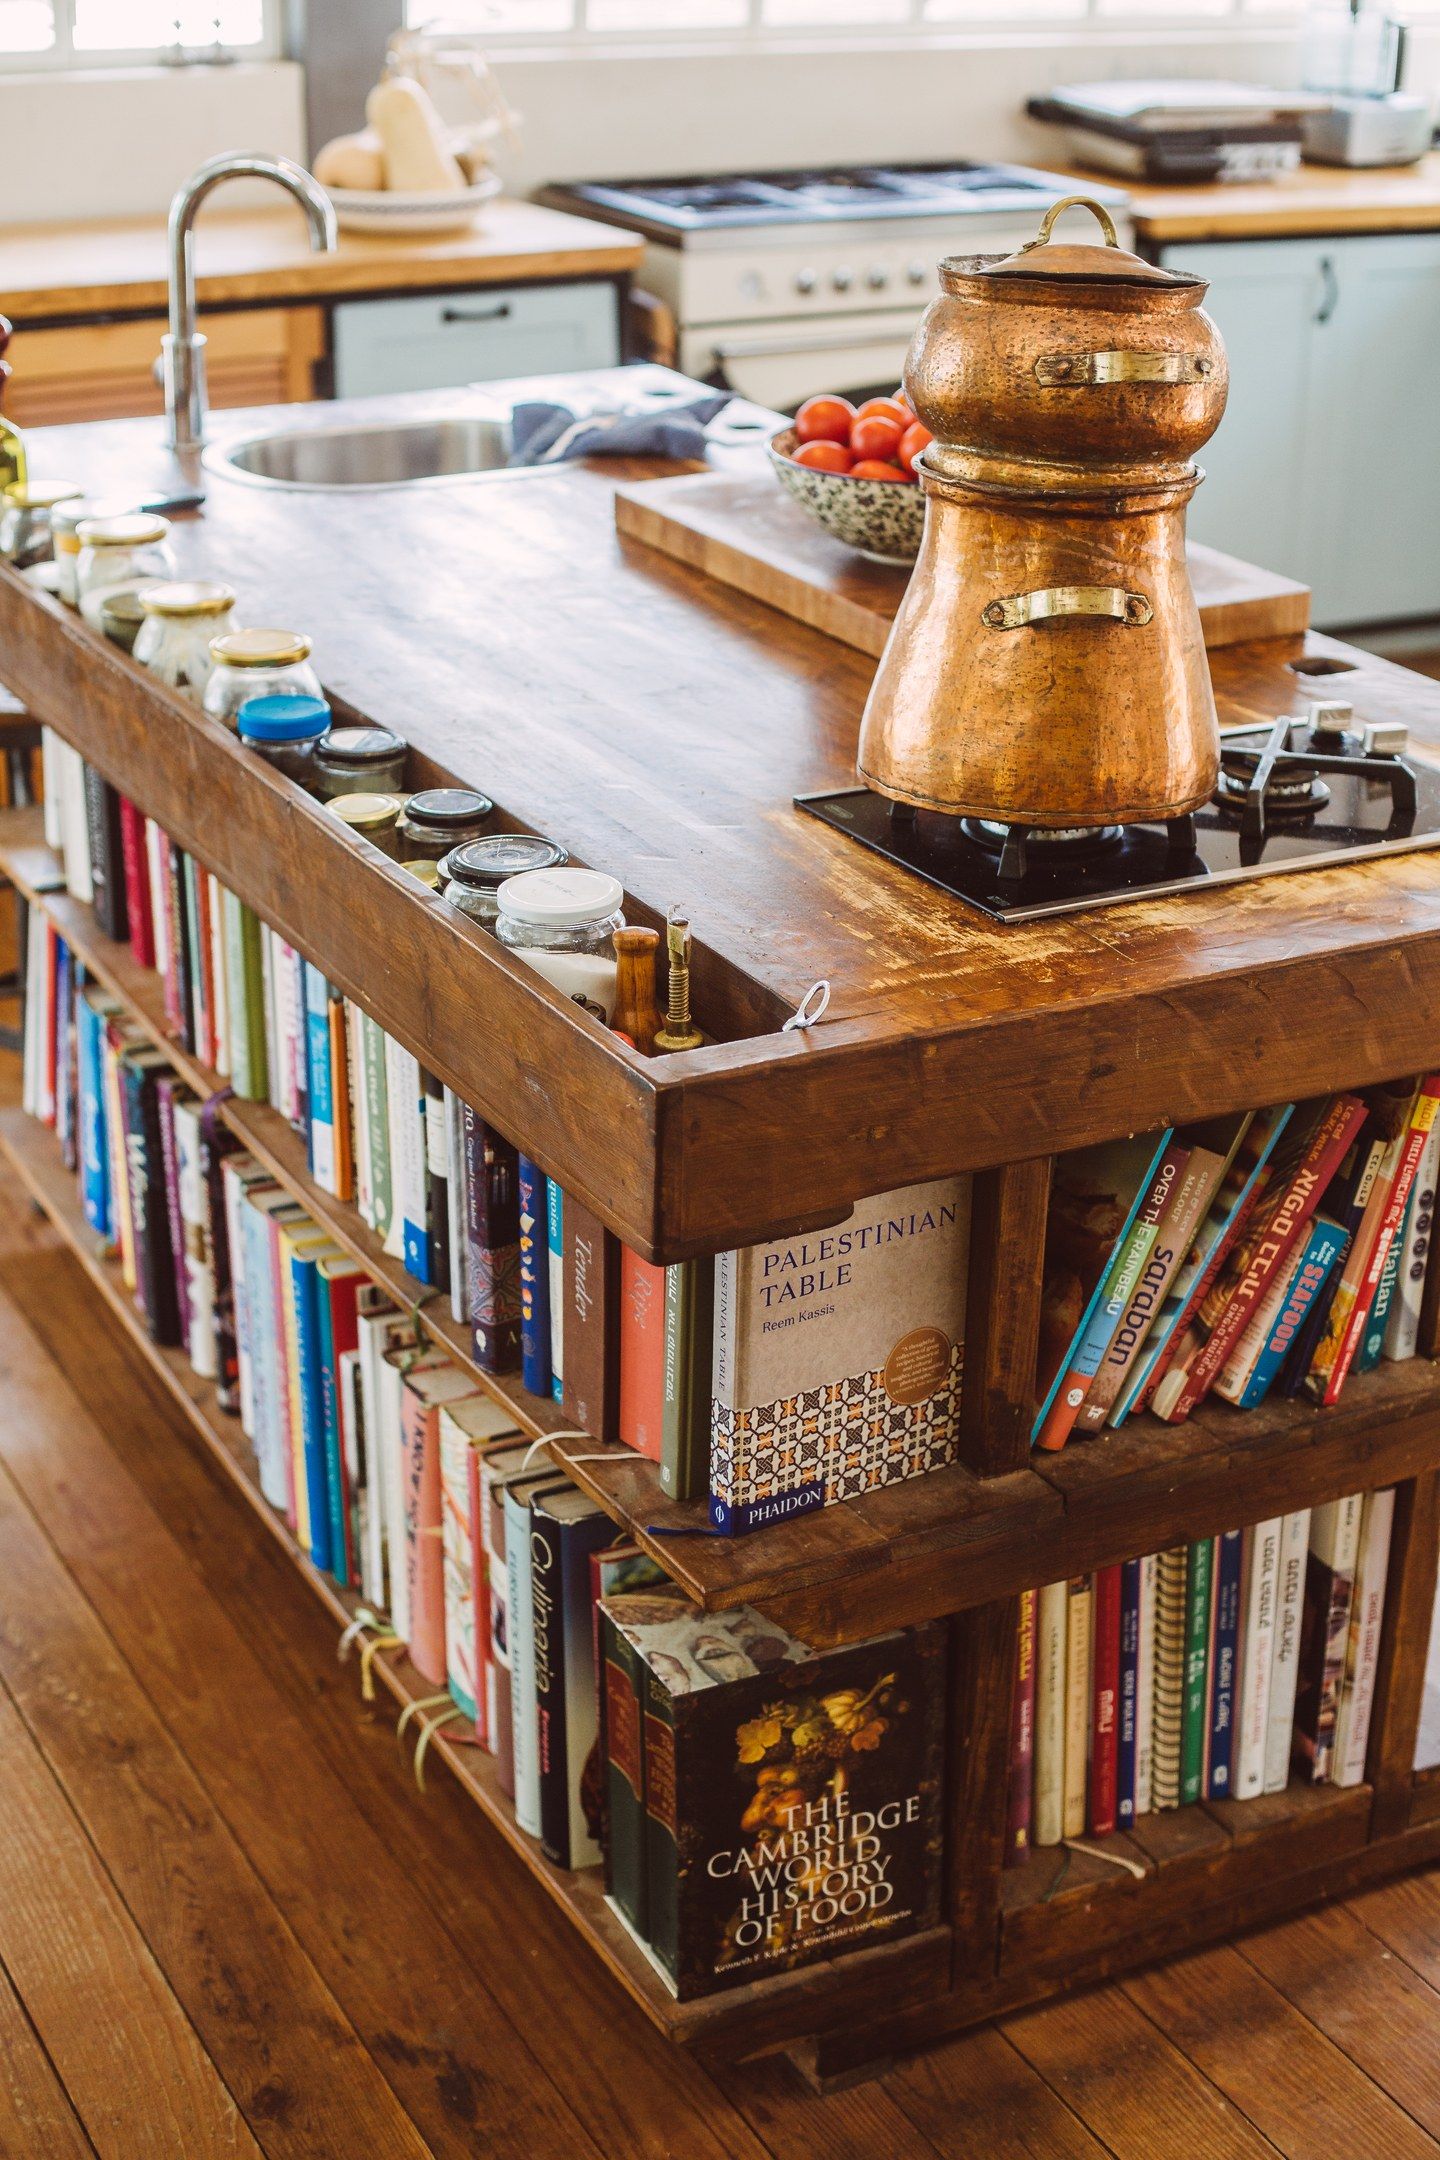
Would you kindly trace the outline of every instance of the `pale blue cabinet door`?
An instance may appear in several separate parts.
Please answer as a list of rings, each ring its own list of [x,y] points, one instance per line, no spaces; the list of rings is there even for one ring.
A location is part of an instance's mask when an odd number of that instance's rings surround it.
[[[589,281],[339,303],[332,312],[335,395],[340,398],[455,387],[484,380],[613,366],[620,361],[618,297],[614,284]]]

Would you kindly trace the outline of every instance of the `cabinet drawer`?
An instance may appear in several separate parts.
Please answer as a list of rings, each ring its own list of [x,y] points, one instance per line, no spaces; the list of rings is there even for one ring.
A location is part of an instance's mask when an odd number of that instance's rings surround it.
[[[468,291],[337,304],[333,312],[333,351],[337,398],[459,386],[486,379],[612,366],[620,359],[617,289],[612,284],[596,281],[539,286],[483,287]]]

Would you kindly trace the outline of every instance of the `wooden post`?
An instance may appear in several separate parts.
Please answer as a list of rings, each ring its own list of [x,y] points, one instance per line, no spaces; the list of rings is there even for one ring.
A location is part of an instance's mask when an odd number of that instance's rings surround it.
[[[1045,1228],[1051,1177],[1051,1159],[1046,1157],[976,1174],[974,1181],[959,1455],[964,1465],[978,1476],[1002,1475],[1027,1466],[1035,1402],[1035,1371],[1039,1326]]]
[[[1398,1486],[1380,1657],[1366,1768],[1374,1793],[1370,1832],[1372,1840],[1404,1830],[1408,1826],[1415,1747],[1440,1559],[1440,1473],[1428,1472]]]
[[[953,1623],[948,1762],[948,1911],[953,1932],[952,1986],[960,1986],[996,1971],[999,1947],[1001,1873],[1004,1865],[1013,1696],[1018,1648],[1019,1598],[1008,1598],[959,1614]]]

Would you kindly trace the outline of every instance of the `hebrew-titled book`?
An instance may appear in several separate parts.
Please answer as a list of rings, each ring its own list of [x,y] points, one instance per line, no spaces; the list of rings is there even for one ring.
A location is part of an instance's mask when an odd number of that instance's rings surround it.
[[[1440,1120],[1432,1128],[1418,1169],[1402,1243],[1394,1297],[1387,1315],[1382,1355],[1388,1360],[1402,1361],[1416,1354],[1425,1281],[1433,1236],[1437,1191],[1440,1180]]]
[[[1088,1827],[1091,1835],[1106,1836],[1116,1828],[1118,1799],[1118,1724],[1121,1648],[1121,1567],[1116,1564],[1097,1569],[1094,1579],[1094,1616],[1091,1690],[1092,1711]]]
[[[1203,1783],[1211,1591],[1213,1579],[1214,1538],[1205,1538],[1191,1542],[1188,1551],[1186,1590],[1184,1687],[1181,1738],[1181,1802],[1188,1803],[1201,1798]]]
[[[681,2001],[814,1961],[910,1934],[935,1922],[940,1891],[944,1630],[932,1625],[817,1654],[748,1608],[704,1615],[661,1593],[632,1593],[607,1601],[606,1610],[635,1647],[643,1667],[643,1741],[649,1942]],[[615,1761],[615,1714],[607,1671],[607,1763]]]
[[[1306,1575],[1294,1724],[1294,1760],[1296,1768],[1313,1783],[1327,1782],[1331,1774],[1337,1714],[1345,1666],[1351,1606],[1359,1550],[1363,1494],[1315,1507],[1312,1513]]]
[[[1237,1394],[1227,1385],[1228,1367],[1215,1390],[1245,1410],[1256,1406],[1264,1399],[1294,1345],[1315,1301],[1322,1296],[1345,1243],[1345,1232],[1329,1217],[1321,1214],[1310,1227],[1301,1256],[1288,1280],[1277,1282],[1252,1326],[1262,1340],[1257,1352],[1250,1341],[1251,1330],[1242,1339],[1232,1363],[1250,1367]]]
[[[1035,1664],[1038,1592],[1031,1590],[1020,1593],[1017,1629],[1017,1654],[1012,1706],[1005,1851],[1006,1865],[1019,1865],[1029,1854],[1032,1837],[1036,1675]]]
[[[1235,1740],[1244,1545],[1242,1531],[1232,1530],[1217,1536],[1212,1611],[1206,1786],[1206,1796],[1215,1800],[1230,1797],[1234,1788]]]
[[[1354,1786],[1363,1781],[1369,1729],[1378,1667],[1395,1499],[1393,1487],[1369,1493],[1364,1500],[1354,1593],[1352,1599],[1345,1669],[1337,1713],[1332,1776],[1336,1786]]]
[[[1087,1821],[1089,1728],[1091,1715],[1091,1679],[1093,1636],[1093,1577],[1086,1575],[1071,1578],[1067,1586],[1066,1624],[1064,1768],[1062,1790],[1062,1835],[1067,1839],[1084,1836]]]
[[[1279,1543],[1263,1788],[1266,1793],[1284,1792],[1289,1780],[1302,1627],[1307,1556],[1311,1511],[1305,1508],[1283,1517]]]
[[[1065,1679],[1068,1584],[1063,1581],[1043,1586],[1037,1598],[1036,1675],[1032,1837],[1036,1847],[1057,1846],[1063,1834],[1063,1802],[1066,1689]]]
[[[1408,1201],[1430,1133],[1440,1111],[1440,1071],[1426,1075],[1411,1104],[1406,1125],[1388,1152],[1374,1195],[1328,1317],[1326,1334],[1317,1350],[1307,1383],[1310,1392],[1327,1407],[1337,1400],[1360,1345],[1390,1245],[1400,1233]],[[1361,1269],[1358,1265],[1372,1210],[1377,1208],[1379,1218]],[[1352,1264],[1356,1264],[1356,1278],[1348,1312],[1345,1304]]]
[[[1136,1559],[1123,1563],[1121,1570],[1116,1815],[1117,1827],[1124,1831],[1133,1827],[1136,1817],[1137,1756],[1139,1735],[1140,1655],[1140,1633],[1143,1561]]]
[[[862,1201],[838,1227],[721,1255],[716,1264],[711,1461],[711,1521],[722,1531],[737,1532],[861,1494],[940,1466],[954,1457],[959,1412],[970,1211],[970,1179],[949,1177]]]

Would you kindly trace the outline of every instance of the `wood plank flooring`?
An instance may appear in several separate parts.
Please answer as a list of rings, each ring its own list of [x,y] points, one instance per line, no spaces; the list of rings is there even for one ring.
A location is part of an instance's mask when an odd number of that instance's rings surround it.
[[[0,2160],[341,2160],[519,2154],[526,2160],[875,2160],[1274,2160],[1385,2153],[1387,2160],[1440,2160],[1440,1870],[1416,1875],[1124,1982],[945,2043],[856,2088],[817,2099],[777,2060],[718,2076],[670,2050],[574,1945],[560,1917],[442,1771],[418,1795],[382,1707],[367,1707],[317,1605],[212,1466],[6,1172],[0,1183]]]

